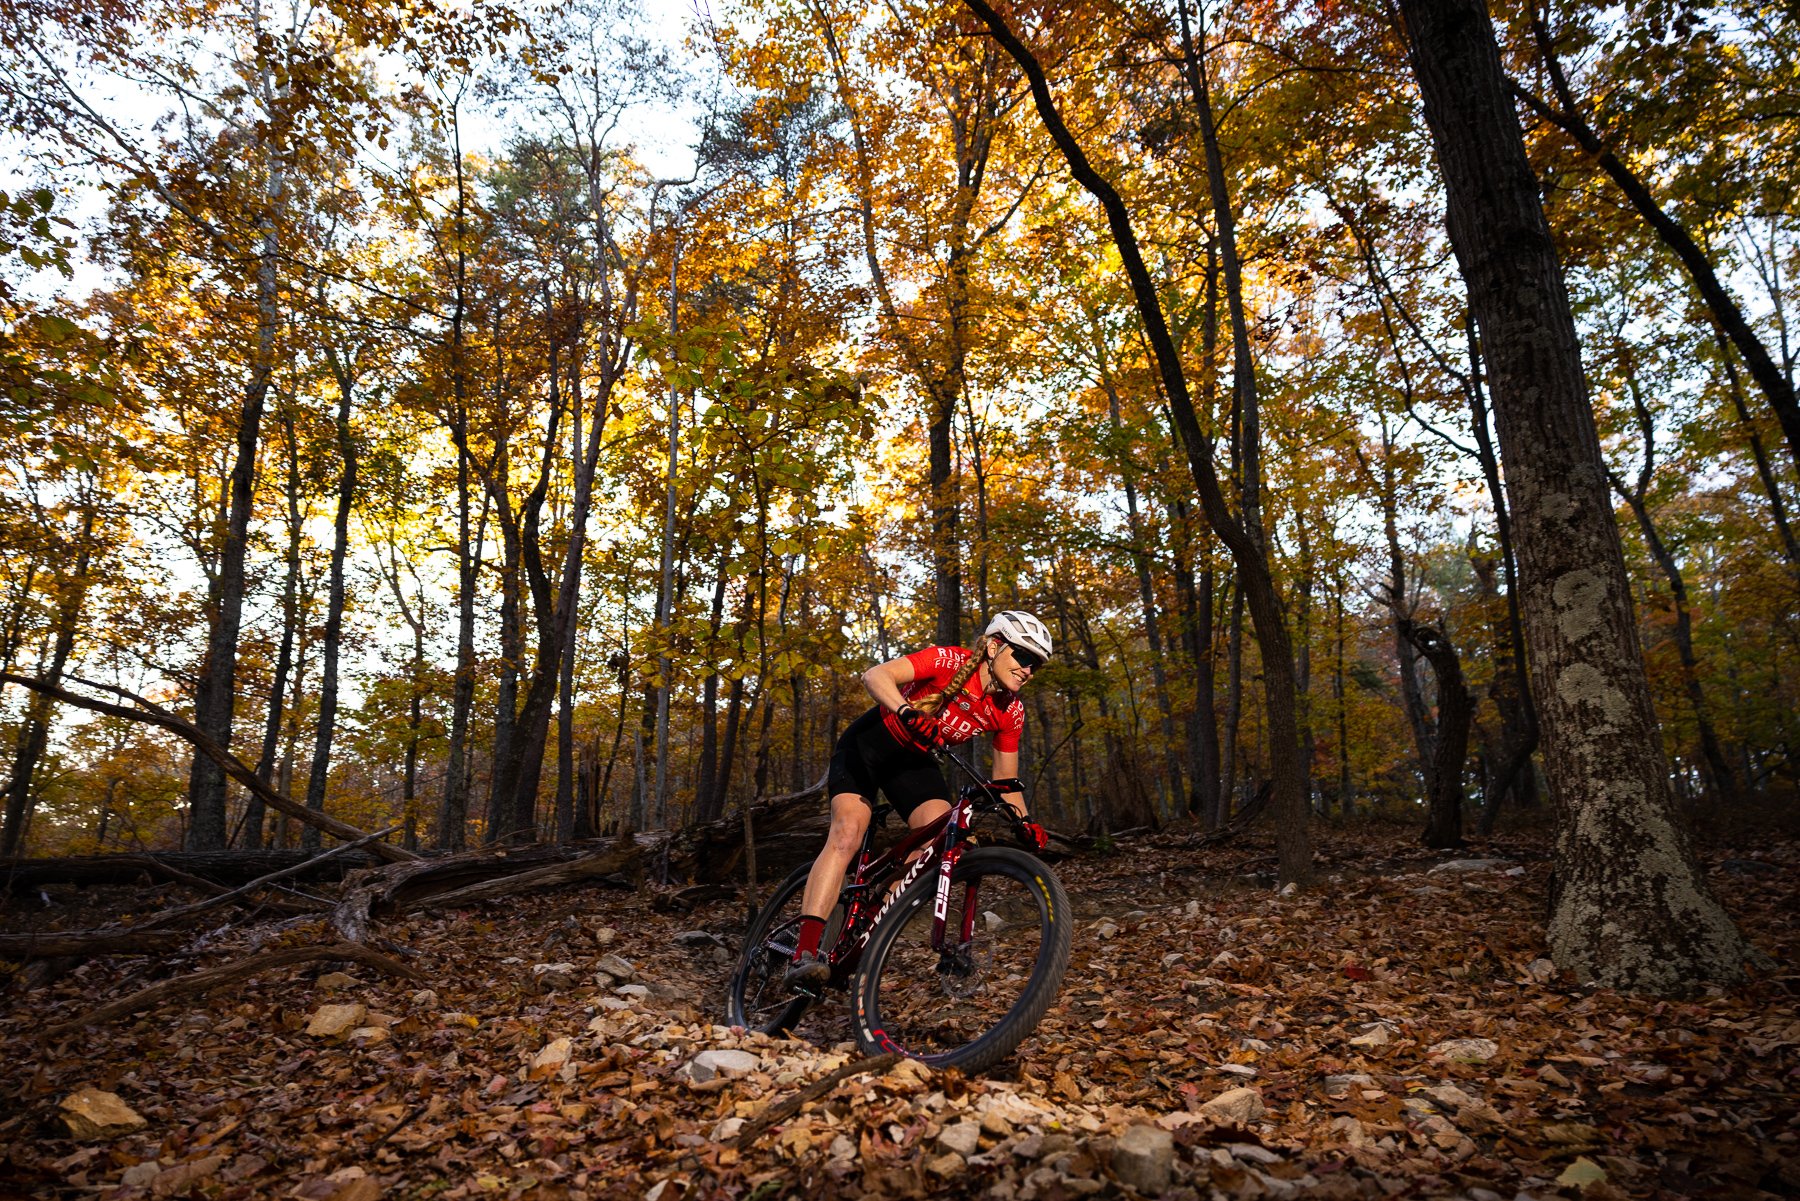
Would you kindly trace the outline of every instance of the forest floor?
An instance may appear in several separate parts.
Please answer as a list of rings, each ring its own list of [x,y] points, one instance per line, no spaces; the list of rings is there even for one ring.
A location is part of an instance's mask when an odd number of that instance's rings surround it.
[[[742,1123],[859,1056],[852,1045],[763,1040],[714,1025],[743,916],[742,900],[666,915],[641,894],[576,888],[382,926],[429,981],[387,980],[362,967],[308,963],[75,1034],[47,1037],[43,1029],[163,976],[247,954],[254,927],[217,931],[173,963],[103,957],[28,993],[14,985],[0,1019],[0,1197],[290,1197],[305,1201],[493,1197],[705,1198],[986,1196],[1005,1201],[1133,1194],[1118,1178],[1155,1179],[1155,1156],[1114,1154],[1128,1128],[1152,1124],[1173,1133],[1171,1197],[1759,1198],[1800,1194],[1800,839],[1766,836],[1704,850],[1712,881],[1735,916],[1779,966],[1745,987],[1681,1002],[1645,1001],[1577,987],[1546,970],[1543,923],[1549,863],[1545,838],[1514,833],[1451,855],[1420,850],[1410,827],[1320,829],[1319,886],[1285,898],[1271,888],[1272,846],[1255,836],[1219,850],[1187,850],[1168,834],[1056,865],[1077,910],[1074,955],[1061,998],[1011,1066],[978,1078],[899,1067],[849,1076],[818,1101],[739,1148]],[[84,1085],[115,1093],[148,1124],[101,1142],[73,1142],[58,1119],[58,1103]],[[100,888],[51,892],[64,928],[93,926],[107,906],[152,911],[186,895]],[[304,1033],[321,1004],[364,1004],[363,1030],[341,1041]],[[696,1054],[726,1047],[753,1054],[748,1074],[693,1081]],[[607,954],[631,961],[637,988],[624,994],[590,983]],[[573,962],[577,984],[544,994],[531,988],[532,964]],[[1240,1087],[1256,1091],[1263,1111],[1240,1092],[1237,1121],[1201,1107]],[[1503,860],[1485,868],[1431,871],[1448,859]],[[15,900],[5,926],[45,925]],[[318,928],[298,927],[281,940],[318,941]]]

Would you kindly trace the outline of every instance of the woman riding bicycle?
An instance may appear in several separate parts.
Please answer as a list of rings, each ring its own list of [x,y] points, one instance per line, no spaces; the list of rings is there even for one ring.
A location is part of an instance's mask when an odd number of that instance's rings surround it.
[[[950,789],[931,752],[962,743],[983,732],[993,731],[993,778],[1013,784],[1004,797],[1023,819],[1028,811],[1015,779],[1025,711],[1017,693],[1051,653],[1051,636],[1043,623],[1029,613],[1008,610],[993,617],[973,652],[960,647],[934,646],[871,667],[861,679],[877,704],[850,724],[837,742],[828,772],[831,824],[827,841],[808,875],[796,949],[782,980],[786,987],[818,987],[830,977],[830,968],[819,948],[826,921],[869,824],[878,788],[912,829],[926,826],[949,810]],[[1042,828],[1027,821],[1026,829],[1041,850],[1046,840]]]

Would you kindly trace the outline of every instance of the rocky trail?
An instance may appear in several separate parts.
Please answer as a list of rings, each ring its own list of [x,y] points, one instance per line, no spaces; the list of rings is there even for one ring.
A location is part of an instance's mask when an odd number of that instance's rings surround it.
[[[1049,1201],[1093,1195],[1246,1198],[1774,1197],[1800,1193],[1800,846],[1784,840],[1707,856],[1715,887],[1776,967],[1739,991],[1678,1001],[1637,1000],[1574,986],[1542,958],[1547,847],[1524,835],[1450,855],[1416,849],[1411,829],[1361,826],[1323,833],[1316,889],[1284,897],[1267,885],[1268,847],[1255,839],[1199,851],[1168,835],[1057,864],[1080,921],[1063,996],[1011,1066],[976,1079],[858,1055],[840,1012],[820,1016],[818,1043],[768,1039],[715,1025],[745,912],[743,899],[716,900],[686,913],[658,911],[648,894],[572,887],[380,924],[371,945],[419,979],[332,959],[296,962],[94,1026],[57,1026],[167,976],[328,939],[316,919],[214,925],[160,959],[97,957],[46,984],[15,976],[0,1023],[0,1195],[57,1198],[293,1197],[302,1201],[496,1197],[706,1198],[988,1196],[1000,1201]],[[13,899],[6,929],[94,926],[93,909],[148,915],[191,898],[181,889],[95,888]]]

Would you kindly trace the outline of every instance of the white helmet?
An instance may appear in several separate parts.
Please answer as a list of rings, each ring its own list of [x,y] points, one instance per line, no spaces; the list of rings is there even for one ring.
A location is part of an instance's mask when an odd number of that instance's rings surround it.
[[[1044,623],[1031,614],[1021,611],[1004,611],[994,616],[984,631],[984,636],[997,636],[1007,643],[1036,653],[1047,660],[1052,650],[1051,635]]]

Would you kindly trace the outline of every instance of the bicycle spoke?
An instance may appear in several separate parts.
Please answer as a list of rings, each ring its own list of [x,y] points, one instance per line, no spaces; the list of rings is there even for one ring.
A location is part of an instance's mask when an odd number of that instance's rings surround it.
[[[959,872],[950,897],[943,950],[933,948],[933,897],[929,894],[910,911],[883,961],[875,993],[881,1026],[890,1039],[909,1054],[928,1059],[956,1052],[1002,1023],[1032,988],[1046,929],[1040,891],[1031,881],[1002,872]],[[963,942],[964,913],[972,913],[970,939]]]

